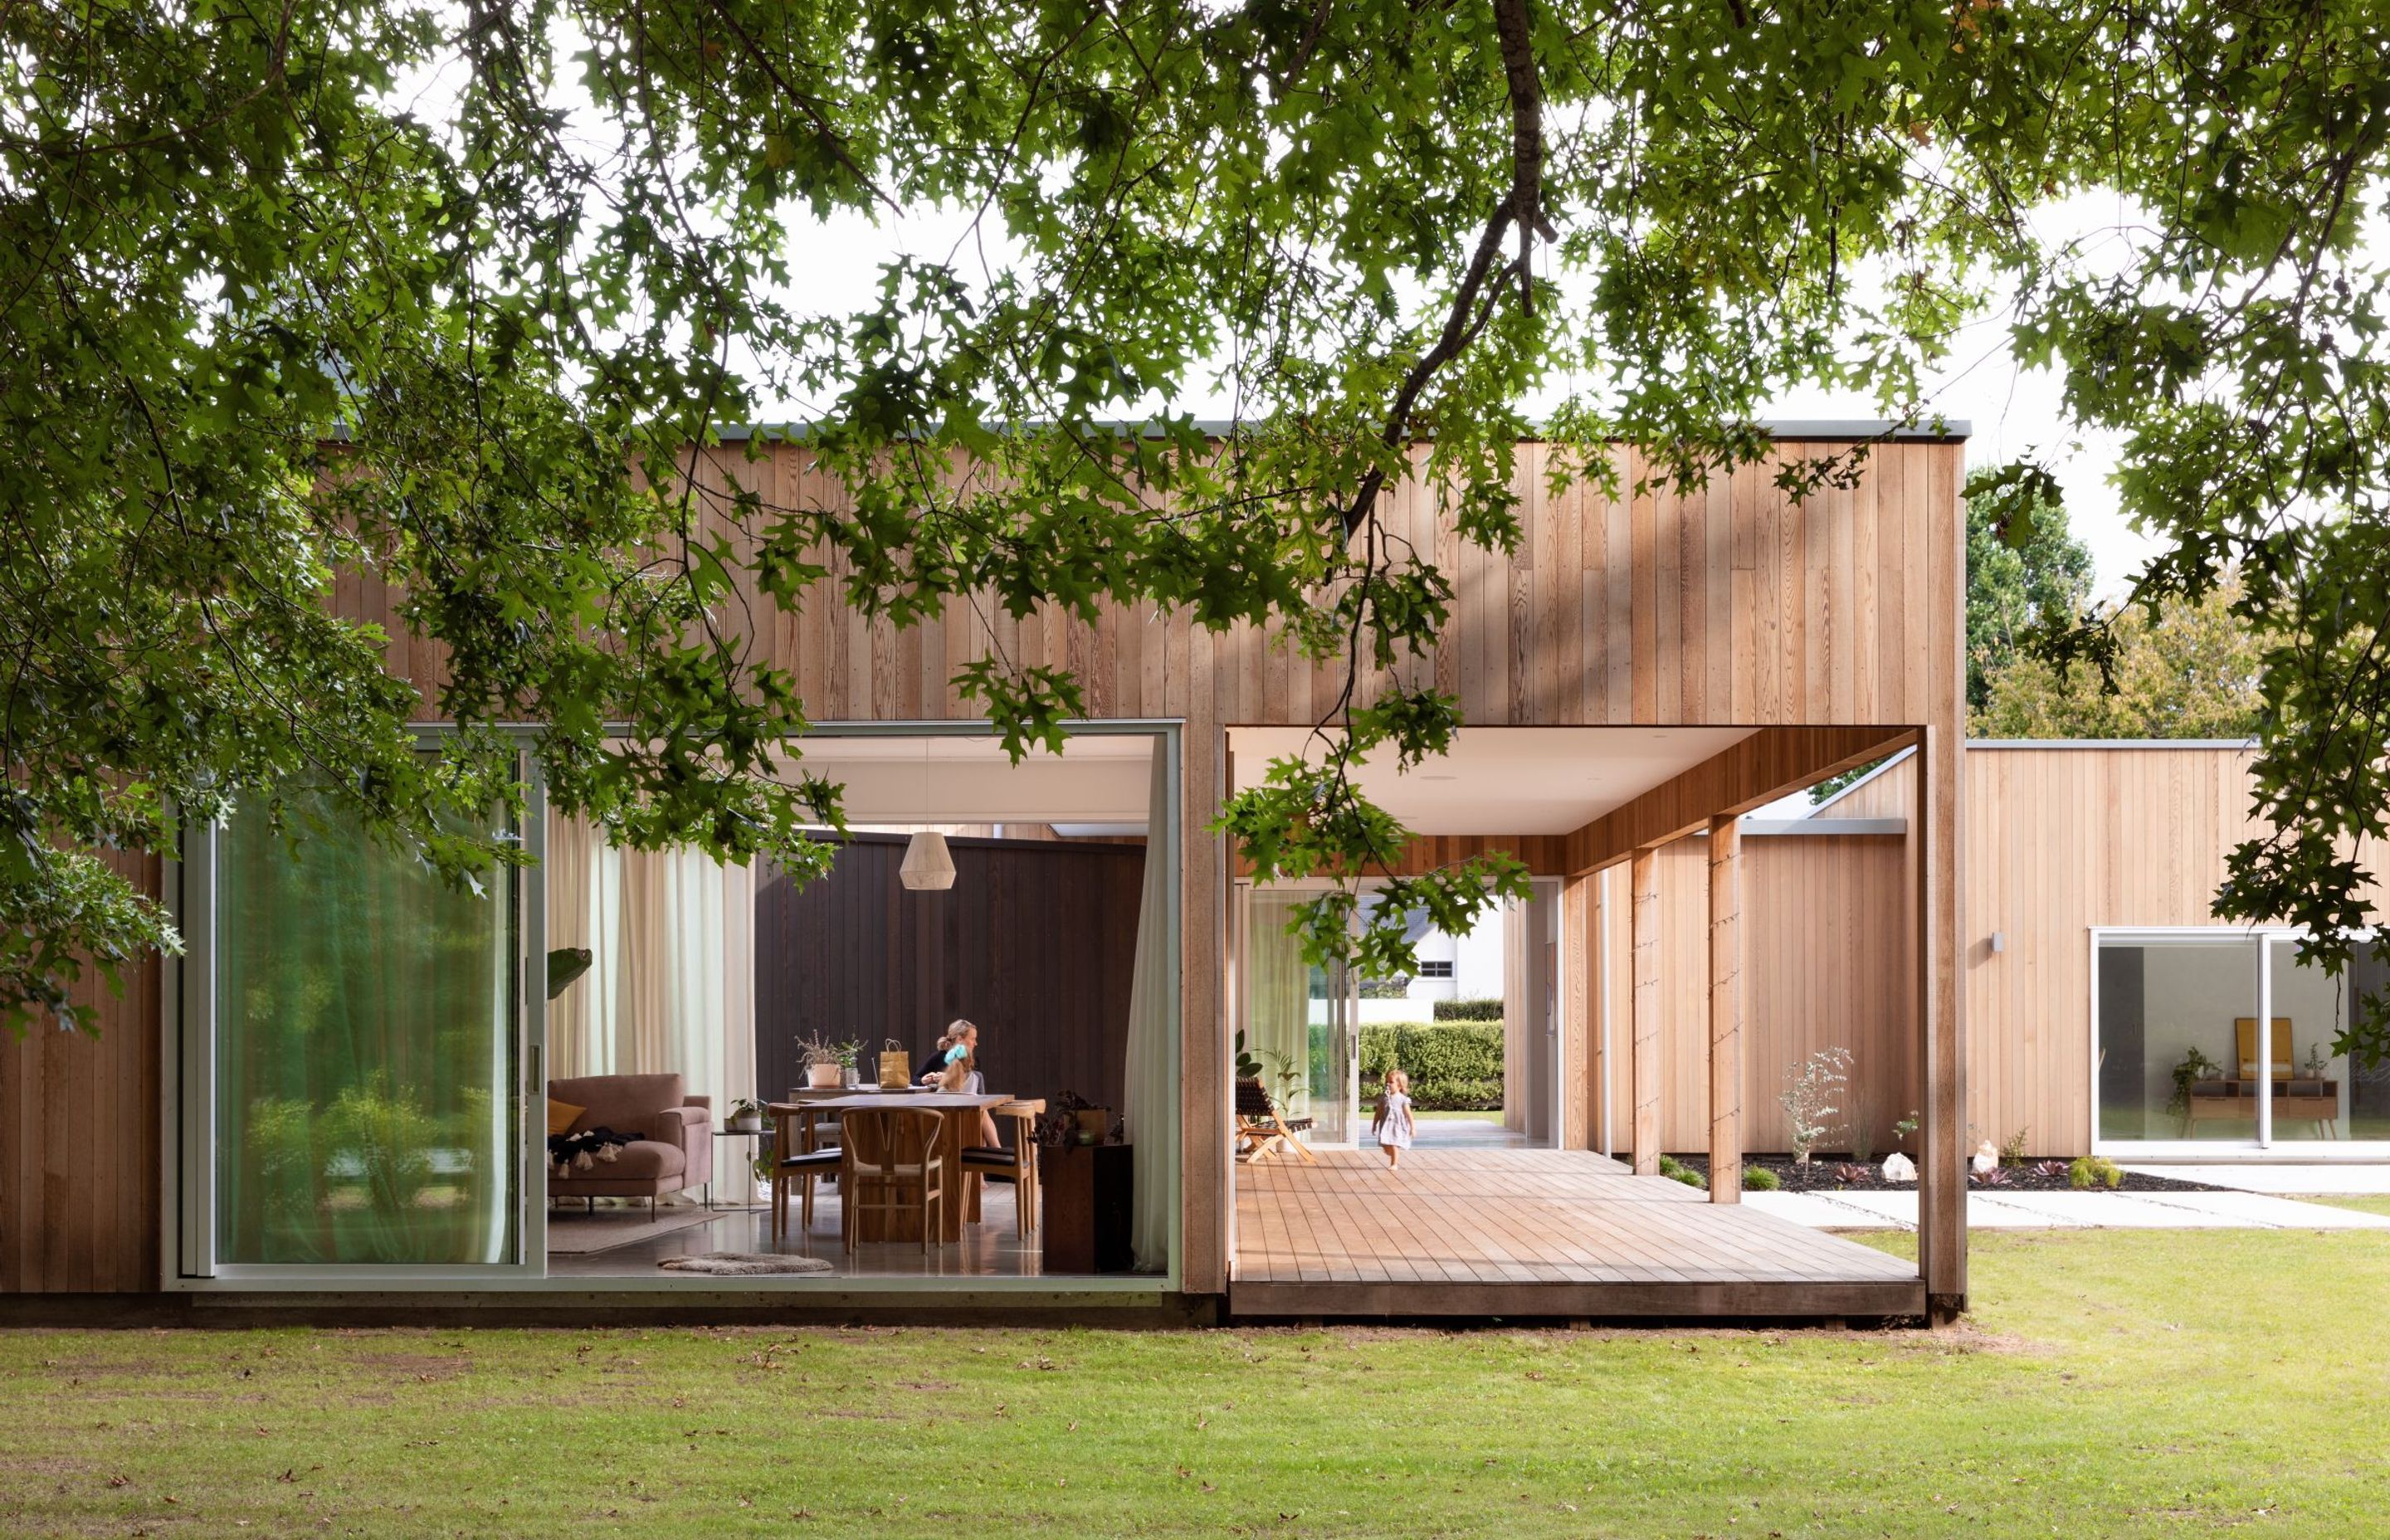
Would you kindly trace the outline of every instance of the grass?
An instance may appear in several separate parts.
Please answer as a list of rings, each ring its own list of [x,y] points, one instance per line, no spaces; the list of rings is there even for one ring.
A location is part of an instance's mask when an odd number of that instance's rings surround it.
[[[0,1534],[48,1534],[767,1535],[1138,1534],[1626,1536],[2164,1536],[2243,1525],[2267,1536],[2374,1534],[2390,1491],[2373,1432],[2390,1418],[2390,1380],[2363,1344],[2390,1289],[2390,1234],[2110,1231],[1988,1234],[1974,1241],[1975,1315],[1950,1332],[1287,1329],[1117,1335],[1090,1330],[706,1329],[0,1333]],[[2251,1301],[2296,1302],[2253,1315]]]
[[[2325,1195],[2310,1197],[2301,1200],[2324,1205],[2390,1216],[2390,1195],[2367,1194],[2363,1195]]]

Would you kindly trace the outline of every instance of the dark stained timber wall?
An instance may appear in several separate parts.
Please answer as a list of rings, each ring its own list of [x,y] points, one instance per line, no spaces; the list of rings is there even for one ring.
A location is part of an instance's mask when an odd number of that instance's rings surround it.
[[[804,1079],[796,1043],[813,1034],[863,1042],[867,1069],[885,1038],[899,1040],[917,1067],[949,1020],[966,1016],[982,1028],[982,1065],[989,1090],[1052,1099],[1067,1088],[1116,1110],[1122,1104],[1125,1039],[1144,864],[1142,845],[951,839],[957,879],[945,892],[907,892],[897,879],[906,841],[901,836],[861,834],[843,845],[831,874],[801,889],[777,874],[759,884],[756,922],[756,1021],[759,1092],[776,1097]]]

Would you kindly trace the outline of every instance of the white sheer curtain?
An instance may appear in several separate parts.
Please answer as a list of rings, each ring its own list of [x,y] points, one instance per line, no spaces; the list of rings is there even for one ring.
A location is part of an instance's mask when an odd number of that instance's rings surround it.
[[[1147,841],[1125,1056],[1124,1123],[1128,1138],[1135,1147],[1132,1242],[1137,1265],[1141,1271],[1166,1272],[1179,1157],[1177,1037],[1180,992],[1179,936],[1171,894],[1169,776],[1164,750],[1169,740],[1157,738],[1152,761]]]
[[[1244,1027],[1247,1050],[1264,1062],[1264,1080],[1291,1118],[1309,1114],[1311,969],[1303,956],[1300,940],[1287,932],[1295,906],[1315,895],[1304,892],[1254,888],[1249,891],[1246,932]],[[1293,1074],[1291,1084],[1280,1079],[1280,1066]]]
[[[718,1123],[733,1100],[753,1096],[754,1072],[752,876],[748,866],[718,866],[705,853],[688,846],[650,853],[618,850],[585,821],[551,815],[547,844],[549,946],[586,946],[594,953],[591,969],[548,1007],[548,1058],[554,1075],[675,1072],[684,1075],[689,1094],[711,1096]]]

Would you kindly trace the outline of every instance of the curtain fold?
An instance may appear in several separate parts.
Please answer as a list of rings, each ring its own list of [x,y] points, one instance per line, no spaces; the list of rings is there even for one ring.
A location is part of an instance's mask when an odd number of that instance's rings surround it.
[[[1253,887],[1248,897],[1245,1020],[1246,1048],[1265,1064],[1264,1077],[1290,1117],[1309,1115],[1311,969],[1303,957],[1300,941],[1287,932],[1295,907],[1310,894]],[[1277,1072],[1280,1062],[1294,1073],[1291,1082],[1282,1082]]]
[[[520,1137],[516,1120],[513,876],[501,872],[482,893],[447,886],[415,853],[377,845],[299,788],[289,797],[297,815],[322,819],[311,841],[294,847],[256,804],[237,809],[217,838],[216,1153],[218,1259],[226,1263],[486,1264],[515,1261]]]
[[[547,862],[549,946],[587,946],[595,953],[592,969],[548,1007],[548,1057],[554,1076],[671,1072],[683,1074],[689,1094],[710,1097],[718,1123],[733,1100],[754,1094],[752,876],[747,866],[722,866],[694,846],[645,852],[618,850],[585,820],[550,815]]]
[[[1174,864],[1166,832],[1171,828],[1166,739],[1156,738],[1152,757],[1147,840],[1126,1042],[1124,1122],[1134,1150],[1132,1245],[1138,1270],[1166,1272],[1179,1161],[1178,1072],[1176,1047],[1180,995],[1179,938],[1169,888]]]

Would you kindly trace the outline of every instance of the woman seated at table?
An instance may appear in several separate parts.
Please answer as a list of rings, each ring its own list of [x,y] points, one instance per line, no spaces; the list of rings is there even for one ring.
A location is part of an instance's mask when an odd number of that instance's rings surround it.
[[[941,1067],[921,1078],[924,1084],[933,1081],[944,1090],[983,1095],[984,1082],[977,1067],[979,1029],[969,1020],[959,1019],[950,1024],[943,1042],[946,1044]],[[980,1109],[981,1147],[998,1148],[1001,1142],[992,1114],[985,1109]]]
[[[970,1051],[958,1041],[958,1029],[971,1025],[967,1021],[957,1018],[938,1038],[931,1053],[917,1070],[915,1080],[917,1084],[927,1085],[940,1079],[952,1060],[965,1056]]]

